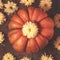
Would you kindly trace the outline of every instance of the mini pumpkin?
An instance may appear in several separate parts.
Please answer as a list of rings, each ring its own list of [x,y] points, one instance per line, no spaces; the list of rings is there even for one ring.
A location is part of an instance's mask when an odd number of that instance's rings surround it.
[[[39,49],[41,49],[45,47],[48,43],[49,39],[50,41],[54,33],[54,24],[53,20],[49,17],[48,16],[48,15],[41,10],[41,9],[33,7],[28,7],[27,11],[24,9],[20,9],[17,13],[12,16],[11,20],[8,25],[8,27],[10,31],[8,34],[8,37],[10,42],[15,50],[19,52],[24,52],[24,51],[29,54],[34,53],[39,51]]]

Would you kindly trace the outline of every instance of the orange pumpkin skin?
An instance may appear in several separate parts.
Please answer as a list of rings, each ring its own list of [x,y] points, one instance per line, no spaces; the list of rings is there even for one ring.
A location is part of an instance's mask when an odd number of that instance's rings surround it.
[[[8,34],[9,41],[12,45],[15,50],[19,52],[22,52],[27,51],[25,52],[29,54],[34,53],[40,51],[38,50],[44,48],[48,43],[49,39],[50,41],[54,34],[54,23],[50,17],[48,17],[48,15],[42,11],[41,10],[41,9],[33,7],[29,7],[28,9],[28,13],[26,10],[22,9],[17,12],[17,14],[14,14],[12,18],[11,19],[10,23],[8,25],[9,30],[11,30]],[[37,23],[37,25],[39,29],[39,33],[33,38],[27,38],[27,37],[23,35],[22,30],[21,30],[23,26],[26,22],[30,22],[29,21]]]

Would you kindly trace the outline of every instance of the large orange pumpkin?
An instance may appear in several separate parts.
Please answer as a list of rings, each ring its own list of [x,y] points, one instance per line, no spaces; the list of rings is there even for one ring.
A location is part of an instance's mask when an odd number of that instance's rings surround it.
[[[8,34],[8,36],[9,40],[13,47],[16,51],[21,52],[26,51],[26,53],[30,53],[28,54],[33,53],[34,53],[38,51],[40,50],[38,49],[41,49],[47,45],[49,40],[51,40],[52,37],[54,33],[54,24],[51,18],[49,17],[48,16],[48,15],[41,10],[42,9],[32,7],[28,7],[28,9],[27,10],[21,9],[16,13],[18,14],[14,14],[12,18],[11,19],[11,20],[8,25],[8,27],[10,31]]]

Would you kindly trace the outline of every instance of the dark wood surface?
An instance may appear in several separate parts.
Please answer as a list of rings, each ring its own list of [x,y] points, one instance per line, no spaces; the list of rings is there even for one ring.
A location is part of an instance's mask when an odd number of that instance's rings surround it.
[[[31,54],[29,55],[25,53],[19,53],[14,50],[8,40],[7,33],[9,32],[8,27],[7,27],[11,17],[13,14],[8,16],[6,13],[5,14],[3,10],[0,10],[1,11],[4,13],[7,19],[7,21],[2,25],[0,25],[0,31],[2,31],[5,35],[4,39],[5,37],[5,41],[3,42],[4,46],[2,45],[0,45],[0,60],[2,60],[2,57],[5,53],[10,52],[13,54],[15,54],[13,55],[17,58],[15,59],[18,60],[22,57],[25,56],[31,57],[32,59],[33,60],[39,60],[39,57],[42,55],[40,54],[47,53],[49,56],[51,53],[54,58],[54,60],[60,60],[60,51],[58,51],[54,48],[53,43],[56,39],[58,35],[59,37],[60,35],[60,29],[59,29],[55,27],[54,31],[55,29],[55,31],[54,35],[51,41],[50,40],[48,46],[45,47],[45,48],[34,54]],[[50,17],[53,18],[55,17],[53,16],[57,13],[60,13],[60,0],[52,0],[53,2],[52,8],[47,12]],[[26,7],[25,6],[18,3],[18,0],[11,0],[9,1],[12,1],[16,2],[19,7],[19,9],[24,8],[28,8]],[[36,0],[36,2],[31,6],[35,6],[38,7],[39,1],[40,0]],[[8,0],[3,0],[3,1],[5,4]]]

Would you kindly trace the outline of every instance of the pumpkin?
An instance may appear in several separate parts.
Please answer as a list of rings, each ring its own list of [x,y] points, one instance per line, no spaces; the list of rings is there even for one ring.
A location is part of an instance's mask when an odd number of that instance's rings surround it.
[[[13,48],[18,52],[25,52],[29,54],[38,52],[39,50],[43,48],[47,45],[49,40],[51,40],[52,36],[53,38],[54,30],[54,24],[53,20],[49,17],[48,18],[48,14],[44,12],[39,8],[32,7],[28,7],[28,9],[27,10],[23,9],[20,9],[17,13],[13,15],[8,25],[8,27],[10,31],[8,33],[9,42],[11,43]]]

